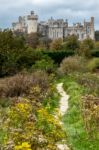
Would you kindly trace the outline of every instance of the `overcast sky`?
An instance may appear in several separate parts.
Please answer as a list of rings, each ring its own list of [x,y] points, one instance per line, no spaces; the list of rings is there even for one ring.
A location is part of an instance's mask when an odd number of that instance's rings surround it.
[[[11,23],[15,21],[17,21],[18,16],[22,15],[23,16],[29,14],[30,11],[33,10],[39,15],[39,20],[46,20],[50,18],[52,16],[55,18],[61,18],[68,19],[70,23],[81,22],[85,19],[88,20],[89,20],[91,16],[94,16],[95,18],[95,29],[99,29],[99,16],[98,18],[99,12],[99,0],[0,0],[0,27],[3,28],[11,27]]]

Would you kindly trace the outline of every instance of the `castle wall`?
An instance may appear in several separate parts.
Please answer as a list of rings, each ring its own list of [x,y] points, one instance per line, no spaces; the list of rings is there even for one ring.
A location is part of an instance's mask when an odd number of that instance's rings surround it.
[[[48,31],[49,34],[48,35],[50,39],[55,39],[62,38],[63,40],[63,28],[49,28],[49,33]]]
[[[54,20],[53,18],[49,19],[48,22],[43,22],[45,21],[38,23],[38,16],[33,12],[35,11],[31,11],[31,14],[27,16],[23,17],[19,17],[19,21],[15,23],[11,24],[13,25],[13,31],[18,31],[16,30],[23,32],[25,32],[29,34],[39,32],[44,36],[48,37],[50,39],[54,40],[60,38],[65,38],[69,35],[74,35],[78,36],[78,39],[82,41],[83,40],[89,37],[90,38],[93,40],[95,39],[95,35],[93,34],[95,34],[94,25],[94,17],[91,17],[91,20],[88,22],[84,21],[84,23],[83,24],[79,23],[73,24],[73,26],[69,26],[68,24],[68,20],[64,21],[63,19]]]
[[[33,19],[29,20],[28,21],[27,28],[27,32],[28,34],[32,33],[36,33],[37,32],[37,28],[38,24],[37,25],[37,20],[31,20]]]

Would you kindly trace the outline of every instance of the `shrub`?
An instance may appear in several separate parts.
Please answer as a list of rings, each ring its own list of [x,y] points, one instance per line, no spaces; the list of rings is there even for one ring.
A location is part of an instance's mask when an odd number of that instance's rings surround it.
[[[0,86],[0,97],[10,97],[21,96],[28,93],[29,92],[31,87],[38,86],[42,89],[43,92],[47,90],[49,84],[48,83],[48,75],[43,71],[38,71],[36,72],[35,72],[31,74],[18,74],[12,77],[6,78],[2,80],[1,79]]]
[[[60,115],[58,110],[54,107],[52,112],[52,101],[58,101],[54,99],[57,95],[55,92],[53,88],[55,88],[54,87],[50,85],[50,87],[44,95],[47,103],[44,107],[40,101],[36,101],[37,97],[36,99],[31,95],[27,98],[28,97],[22,98],[23,97],[17,98],[16,104],[15,102],[11,107],[11,104],[8,108],[4,109],[4,111],[0,109],[0,133],[3,134],[0,138],[0,147],[1,149],[12,150],[12,149],[17,150],[32,150],[41,149],[56,150],[57,148],[57,143],[61,141],[66,138],[64,131],[61,124],[60,123]],[[43,91],[39,92],[37,86],[33,86],[35,87],[31,89],[31,93],[35,94],[35,91],[38,92],[37,98],[41,95],[43,95]],[[55,117],[56,115],[57,113],[57,117]],[[48,92],[49,94],[46,93]]]
[[[88,73],[81,75],[82,74],[78,75],[76,76],[78,77],[75,76],[78,83],[85,87],[86,89],[87,87],[87,92],[88,94],[97,95],[99,96],[99,77],[98,79],[97,75],[93,75],[89,73]]]
[[[97,42],[95,42],[95,49],[98,50],[99,50],[99,41]]]
[[[91,55],[94,57],[99,57],[99,50],[95,50],[91,52]]]
[[[37,69],[41,70],[48,71],[46,72],[51,73],[55,71],[55,66],[54,62],[51,58],[47,56],[47,57],[44,58],[35,62],[35,65],[32,66],[32,69],[36,69],[39,70]]]
[[[3,108],[5,108],[13,104],[13,101],[9,98],[0,98],[0,106]]]
[[[97,70],[95,69],[99,69],[99,58],[94,58],[92,59],[88,62],[88,63],[87,67],[89,71],[92,71],[90,72]]]
[[[63,74],[67,74],[75,72],[79,72],[82,71],[82,72],[86,70],[85,66],[86,60],[84,58],[76,56],[72,57],[69,57],[64,59],[60,65],[59,72]]]
[[[25,51],[21,53],[23,54],[20,54],[17,60],[17,65],[20,70],[24,69],[25,68],[29,69],[35,62],[35,61],[40,60],[43,56],[43,55],[40,51],[36,51],[31,48],[28,48],[24,50]]]
[[[66,39],[63,40],[65,41],[62,46],[63,50],[75,50],[79,48],[80,47],[80,43],[77,36],[73,35],[69,35]]]
[[[19,36],[14,36],[12,32],[8,30],[4,30],[6,31],[0,32],[0,75],[1,77],[7,75],[12,75],[16,73],[18,69],[17,63],[16,63],[19,56],[19,55],[23,53],[25,49],[25,41],[23,37]]]
[[[39,43],[39,34],[37,33],[32,33],[26,36],[26,41],[27,45],[35,49],[38,45]]]
[[[86,95],[88,96],[84,96],[82,99],[82,107],[83,117],[85,125],[86,130],[88,134],[91,138],[92,139],[93,137],[95,140],[98,136],[98,131],[99,127],[98,129],[99,121],[98,123],[99,119],[99,114],[98,116],[99,108],[99,98],[91,95]]]
[[[44,51],[43,53],[44,55],[48,55],[52,60],[55,60],[53,61],[57,64],[60,64],[62,60],[66,57],[73,56],[74,54],[74,52],[69,50],[65,51],[61,50],[62,51]]]
[[[95,49],[94,48],[94,41],[92,39],[88,38],[89,39],[85,39],[80,45],[80,47],[77,51],[77,54],[81,55],[79,56],[90,57],[91,55],[91,50]]]
[[[62,48],[62,44],[63,40],[60,38],[58,39],[57,39],[53,41],[52,42],[50,46],[50,49],[53,50],[61,50]]]

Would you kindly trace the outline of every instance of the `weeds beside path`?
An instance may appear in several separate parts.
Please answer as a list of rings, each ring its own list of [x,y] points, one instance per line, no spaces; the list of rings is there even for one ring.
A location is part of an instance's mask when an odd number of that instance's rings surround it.
[[[62,80],[62,81],[64,84],[64,88],[66,92],[70,95],[69,102],[69,106],[68,110],[64,116],[63,117],[63,123],[65,131],[66,129],[67,137],[67,141],[71,148],[71,149],[76,150],[99,150],[99,144],[97,139],[94,140],[92,137],[89,138],[85,129],[84,122],[82,114],[82,96],[86,94],[86,89],[82,86],[78,84],[74,78],[70,77],[67,77]]]

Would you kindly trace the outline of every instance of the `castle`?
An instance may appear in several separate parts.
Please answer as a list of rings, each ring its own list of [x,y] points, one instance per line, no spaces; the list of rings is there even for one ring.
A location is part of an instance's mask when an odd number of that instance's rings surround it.
[[[34,11],[31,11],[31,14],[27,16],[26,16],[21,17],[20,15],[18,22],[12,23],[12,29],[13,31],[17,31],[22,33],[26,33],[29,34],[38,32],[42,34],[44,36],[52,40],[54,40],[60,38],[65,38],[69,35],[75,35],[79,38],[78,39],[82,41],[83,40],[89,37],[90,38],[93,40],[95,39],[94,21],[94,17],[91,17],[91,20],[88,22],[87,22],[84,20],[83,24],[79,23],[74,24],[71,26],[69,26],[68,21],[69,20],[63,21],[65,20],[61,19],[56,20],[52,18],[47,21],[38,22],[38,15],[35,14]]]

